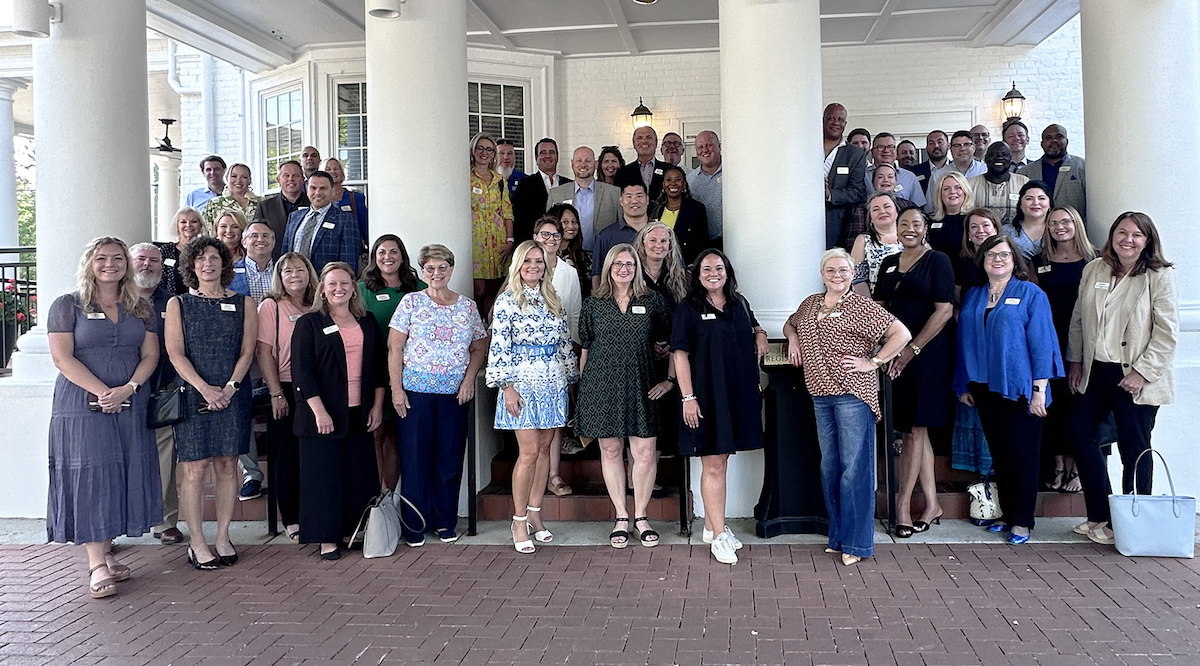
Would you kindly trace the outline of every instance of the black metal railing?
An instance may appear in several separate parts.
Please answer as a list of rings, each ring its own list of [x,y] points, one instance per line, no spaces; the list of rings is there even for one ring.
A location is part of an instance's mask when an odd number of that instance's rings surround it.
[[[36,247],[0,247],[0,374],[6,374],[17,339],[35,325],[37,317]]]

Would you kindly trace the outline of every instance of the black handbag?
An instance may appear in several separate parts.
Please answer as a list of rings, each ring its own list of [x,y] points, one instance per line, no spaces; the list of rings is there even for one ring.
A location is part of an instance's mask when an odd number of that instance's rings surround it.
[[[187,387],[177,378],[173,385],[156,391],[150,395],[147,407],[147,426],[152,429],[171,426],[180,422],[184,419],[184,393]]]

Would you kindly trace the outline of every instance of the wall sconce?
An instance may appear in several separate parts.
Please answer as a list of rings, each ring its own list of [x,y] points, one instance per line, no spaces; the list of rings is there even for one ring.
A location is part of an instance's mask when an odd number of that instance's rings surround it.
[[[366,8],[369,15],[376,18],[387,19],[393,19],[398,18],[401,14],[401,8],[406,0],[366,0]]]
[[[50,23],[62,23],[62,2],[46,2],[46,0],[13,0],[13,21],[12,30],[14,34],[24,37],[37,38],[49,38]]]
[[[1005,113],[1008,120],[1019,120],[1024,109],[1025,98],[1015,87],[1015,82],[1014,80],[1012,89],[1003,97],[1002,101]]]
[[[641,97],[639,97],[639,104],[634,110],[631,116],[633,119],[634,129],[642,127],[650,126],[652,121],[652,112],[644,104]]]

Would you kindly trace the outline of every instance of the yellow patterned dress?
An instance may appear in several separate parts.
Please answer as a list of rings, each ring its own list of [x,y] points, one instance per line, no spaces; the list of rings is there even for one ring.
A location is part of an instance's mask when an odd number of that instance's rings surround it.
[[[493,171],[490,184],[486,182],[472,169],[470,178],[471,190],[473,264],[473,278],[478,279],[496,279],[504,276],[506,268],[502,255],[502,249],[507,237],[504,221],[513,219],[513,214],[504,177]]]

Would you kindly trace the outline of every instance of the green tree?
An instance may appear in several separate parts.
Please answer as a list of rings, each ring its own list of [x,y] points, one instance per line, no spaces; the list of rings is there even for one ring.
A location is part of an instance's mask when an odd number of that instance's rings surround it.
[[[16,178],[17,192],[18,218],[18,245],[31,247],[36,245],[36,225],[35,192],[33,185],[21,175]],[[36,260],[35,253],[22,253],[21,258],[22,262],[32,262]],[[36,276],[32,268],[30,278],[36,280]]]

